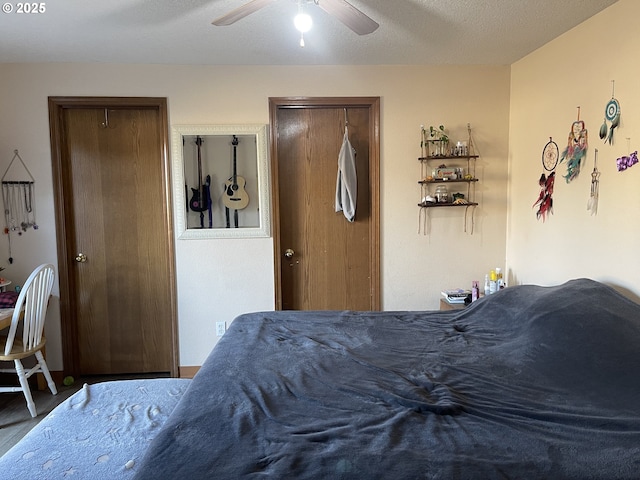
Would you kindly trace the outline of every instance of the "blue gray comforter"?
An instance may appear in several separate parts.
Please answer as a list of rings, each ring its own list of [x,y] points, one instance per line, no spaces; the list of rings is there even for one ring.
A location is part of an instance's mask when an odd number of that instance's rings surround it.
[[[147,452],[136,479],[180,478],[185,479],[273,478],[278,479],[619,479],[640,477],[640,307],[598,282],[579,278],[557,287],[514,286],[477,302],[460,312],[265,312],[238,316],[211,354]]]

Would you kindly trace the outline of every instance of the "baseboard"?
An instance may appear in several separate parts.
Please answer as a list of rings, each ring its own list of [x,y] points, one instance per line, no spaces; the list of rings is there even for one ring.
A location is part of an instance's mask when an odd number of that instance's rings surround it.
[[[179,374],[180,378],[193,378],[200,368],[200,366],[180,366],[179,369]]]
[[[50,371],[53,380],[56,385],[61,385],[63,382],[63,372],[61,371]],[[44,380],[44,376],[42,375],[38,375],[39,382],[42,377],[43,382]],[[45,384],[45,389],[46,387],[46,382]]]
[[[200,366],[180,366],[179,369],[179,378],[193,378],[200,368]],[[63,371],[50,371],[55,384],[58,385],[62,385],[63,381]],[[38,390],[45,390],[48,388],[42,374],[36,375],[38,384]],[[11,378],[18,378],[14,376],[16,375],[11,375]]]
[[[35,381],[37,385],[37,389],[41,391],[48,390],[48,386],[45,378],[42,373],[37,373],[34,377],[30,377],[36,379]],[[63,371],[53,371],[49,370],[55,385],[63,385]]]

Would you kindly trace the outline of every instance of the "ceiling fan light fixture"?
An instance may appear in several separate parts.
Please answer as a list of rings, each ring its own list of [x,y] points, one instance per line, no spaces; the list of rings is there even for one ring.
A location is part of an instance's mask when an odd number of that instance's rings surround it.
[[[301,33],[305,33],[309,31],[312,27],[313,23],[311,16],[305,13],[301,12],[294,17],[294,24],[297,30],[301,32]]]

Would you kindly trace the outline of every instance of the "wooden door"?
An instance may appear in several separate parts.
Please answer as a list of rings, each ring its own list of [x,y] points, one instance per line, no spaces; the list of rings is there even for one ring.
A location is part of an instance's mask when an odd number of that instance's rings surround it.
[[[299,98],[293,99],[270,99],[272,147],[272,166],[274,201],[274,224],[276,284],[276,308],[300,310],[378,310],[380,306],[379,281],[379,167],[379,98]],[[338,157],[343,140],[345,120],[348,120],[349,138],[356,152],[356,165],[358,189],[355,222],[348,222],[342,213],[335,213],[336,180],[338,169]]]
[[[175,335],[175,300],[174,255],[168,191],[167,128],[165,101],[103,100],[87,101],[89,105],[62,99],[50,99],[55,176],[57,180],[56,196],[63,332],[63,350],[65,370],[79,375],[166,372],[177,375],[177,361]]]

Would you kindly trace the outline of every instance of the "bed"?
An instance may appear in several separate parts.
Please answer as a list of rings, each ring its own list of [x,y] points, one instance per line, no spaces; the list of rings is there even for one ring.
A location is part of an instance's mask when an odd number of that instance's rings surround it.
[[[264,312],[239,315],[215,347],[153,439],[141,449],[131,474],[137,480],[173,478],[198,479],[274,478],[283,479],[638,479],[640,466],[640,306],[603,284],[587,279],[576,279],[554,288],[529,285],[511,287],[480,300],[463,310],[423,312]]]
[[[20,441],[0,458],[0,478],[9,480],[96,479],[129,479],[133,477],[142,456],[188,386],[190,379],[159,378],[155,379],[112,381],[84,385],[80,390],[60,404]]]
[[[412,479],[584,479],[639,478],[640,467],[640,306],[599,282],[578,278],[558,287],[514,286],[478,301],[464,310],[445,312],[267,312],[239,316],[210,355],[143,458],[135,479],[179,478]]]

